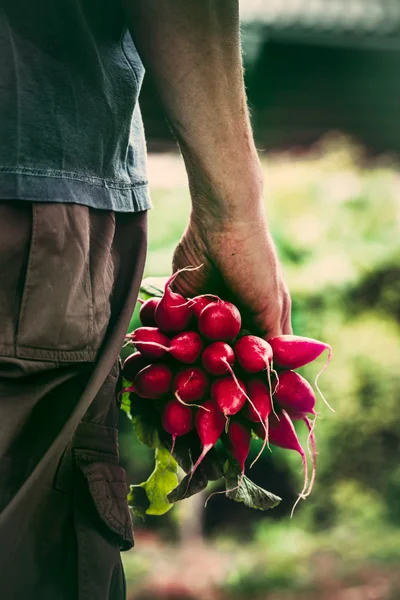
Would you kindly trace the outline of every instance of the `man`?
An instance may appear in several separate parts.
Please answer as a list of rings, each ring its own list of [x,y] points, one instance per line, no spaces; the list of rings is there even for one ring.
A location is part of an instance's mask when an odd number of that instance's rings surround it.
[[[125,586],[119,551],[132,547],[132,526],[126,500],[125,474],[118,464],[116,387],[119,379],[118,356],[137,296],[145,260],[148,199],[143,131],[137,100],[145,65],[157,88],[167,118],[179,144],[186,166],[192,201],[191,219],[174,256],[174,268],[204,263],[203,269],[180,275],[175,288],[186,296],[215,291],[236,299],[253,330],[267,336],[290,331],[290,301],[264,212],[262,175],[249,124],[241,65],[237,0],[0,0],[0,599],[5,600],[122,600]]]

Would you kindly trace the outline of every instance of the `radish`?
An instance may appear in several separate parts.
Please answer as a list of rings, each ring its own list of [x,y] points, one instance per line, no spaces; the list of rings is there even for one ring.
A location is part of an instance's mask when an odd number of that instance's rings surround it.
[[[212,400],[214,400],[226,418],[237,413],[242,408],[246,401],[246,389],[243,383],[238,380],[238,386],[235,381],[235,380],[230,377],[226,377],[224,378],[218,379],[212,383],[210,392]]]
[[[231,366],[226,358],[220,355],[220,360],[229,372],[232,378],[225,378],[215,381],[211,387],[211,396],[219,405],[226,418],[226,427],[229,421],[228,416],[234,414],[239,411],[247,400],[253,408],[255,413],[259,415],[259,420],[262,424],[267,434],[266,426],[261,416],[258,412],[251,399],[246,392],[246,389],[244,385],[236,376]],[[222,394],[220,391],[222,388]]]
[[[139,312],[139,317],[142,325],[147,326],[155,326],[156,324],[154,316],[155,315],[155,311],[161,299],[157,297],[152,297],[145,301],[142,305]]]
[[[195,427],[200,439],[202,446],[202,452],[191,470],[188,482],[188,488],[194,473],[206,455],[213,447],[217,442],[223,432],[225,424],[225,419],[216,403],[208,399],[202,406],[205,410],[198,410],[195,417]]]
[[[166,354],[169,344],[169,338],[156,327],[141,327],[126,336],[130,340],[134,343],[138,351],[144,356],[150,360],[156,360],[162,358]]]
[[[251,431],[246,428],[243,424],[236,420],[232,420],[229,425],[227,435],[228,447],[229,451],[238,462],[241,468],[241,479],[239,485],[236,487],[239,487],[244,475],[245,466],[245,462],[248,456],[250,450],[251,436]]]
[[[166,364],[160,363],[154,363],[141,370],[136,376],[133,383],[133,391],[143,398],[154,399],[158,399],[167,394],[171,386],[173,375],[171,369]]]
[[[162,426],[172,437],[171,455],[173,453],[175,445],[176,439],[178,436],[182,436],[190,432],[193,428],[193,413],[192,409],[182,404],[177,399],[171,399],[166,405],[162,417]]]
[[[204,349],[201,360],[202,365],[206,371],[212,375],[217,376],[226,375],[229,371],[226,362],[232,367],[235,361],[235,355],[233,349],[226,342],[213,342]]]
[[[234,347],[235,354],[240,365],[247,373],[257,373],[267,369],[272,361],[273,355],[272,349],[269,343],[258,336],[250,335],[243,335],[236,343]]]
[[[205,307],[211,303],[222,300],[219,297],[211,294],[204,294],[206,295],[197,296],[191,299],[192,303],[192,308],[194,315],[198,318]]]
[[[122,373],[122,377],[128,381],[132,382],[139,371],[140,371],[149,364],[148,360],[139,352],[135,352],[126,358],[123,364]]]
[[[251,431],[246,428],[243,424],[236,420],[232,420],[229,425],[226,438],[226,445],[229,451],[238,462],[241,469],[240,477],[237,485],[231,489],[212,493],[207,499],[205,505],[205,507],[212,496],[223,493],[227,494],[236,490],[241,486],[244,477],[245,469],[245,462],[249,454],[251,441]]]
[[[168,351],[172,357],[182,363],[187,364],[195,363],[199,359],[204,347],[204,344],[199,334],[193,331],[186,331],[176,335],[176,336],[171,339]]]
[[[192,364],[198,360],[204,347],[204,344],[199,334],[194,331],[185,331],[176,335],[170,340],[165,336],[168,341],[168,345],[163,345],[154,341],[141,341],[140,344],[141,348],[146,347],[147,351],[154,354],[153,350],[154,348],[156,354],[158,349],[164,353],[168,353],[175,359],[184,364]]]
[[[211,340],[220,341],[229,341],[237,337],[241,327],[241,316],[237,307],[230,303],[225,301],[211,303],[202,310],[198,320],[198,327],[201,335]]]
[[[293,450],[299,453],[302,459],[304,474],[304,483],[303,488],[292,510],[291,517],[299,500],[306,497],[305,495],[308,484],[308,467],[306,455],[299,441],[293,424],[289,416],[284,409],[282,410],[278,419],[275,414],[271,414],[269,418],[269,441],[276,446],[286,449]],[[257,436],[263,439],[264,432],[260,427],[260,425],[256,425],[254,430]]]
[[[244,408],[244,413],[247,419],[253,422],[259,422],[261,417],[264,422],[267,420],[272,411],[272,407],[270,398],[270,394],[267,384],[260,378],[253,377],[247,383],[247,392],[253,404],[247,403]],[[259,414],[255,411],[257,410]]]
[[[191,403],[192,404],[203,400],[206,394],[208,386],[208,379],[203,370],[199,367],[194,366],[185,368],[178,372],[173,381],[173,391],[177,399],[183,404]]]
[[[301,419],[308,413],[316,416],[315,408],[316,398],[312,387],[306,379],[299,374],[293,371],[284,371],[279,376],[279,380],[274,393],[276,399],[279,404],[292,418]]]
[[[244,335],[236,343],[234,347],[235,354],[241,367],[247,372],[252,373],[257,373],[266,370],[268,379],[270,394],[270,401],[273,412],[274,410],[271,380],[271,370],[270,363],[272,363],[273,354],[272,349],[269,343],[258,336],[250,335]]]
[[[185,270],[194,270],[189,267],[175,272],[167,281],[165,285],[164,294],[159,303],[155,311],[155,320],[158,327],[165,333],[177,333],[184,330],[188,324],[192,316],[192,300],[186,301],[183,296],[170,290],[170,286],[178,275]]]
[[[320,376],[325,370],[330,362],[333,354],[331,346],[323,342],[310,338],[292,335],[280,335],[268,340],[272,348],[274,359],[279,367],[286,369],[297,369],[313,361],[321,355],[325,350],[329,350],[327,360],[324,366],[317,375],[315,381],[315,386],[324,402],[332,412],[335,412],[326,400],[318,385],[318,380]]]
[[[251,465],[251,468],[262,454],[268,442],[269,437],[268,428],[269,428],[268,419],[273,410],[269,388],[263,380],[259,378],[252,378],[247,383],[247,390],[251,403],[246,403],[243,410],[245,416],[252,422],[261,422],[264,426],[263,444],[259,453]]]
[[[286,371],[280,374],[279,382],[275,392],[276,398],[281,407],[285,410],[292,420],[303,420],[309,431],[308,446],[313,465],[312,475],[308,491],[306,497],[310,494],[314,483],[316,471],[316,451],[315,436],[314,432],[315,428],[317,414],[315,410],[315,395],[312,387],[306,379],[294,371]],[[315,418],[313,424],[307,416],[307,413],[313,414]]]

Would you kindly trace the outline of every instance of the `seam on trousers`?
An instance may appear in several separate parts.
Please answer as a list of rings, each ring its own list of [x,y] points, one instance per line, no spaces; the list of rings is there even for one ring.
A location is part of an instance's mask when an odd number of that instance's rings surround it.
[[[15,353],[17,356],[17,349],[19,344],[20,330],[20,323],[23,322],[23,318],[25,313],[31,276],[31,268],[36,248],[37,226],[37,219],[36,208],[34,204],[32,204],[32,229],[31,240],[29,250],[29,256],[26,268],[26,273],[23,294],[21,302],[21,306],[19,316],[17,322],[17,329],[15,339]]]

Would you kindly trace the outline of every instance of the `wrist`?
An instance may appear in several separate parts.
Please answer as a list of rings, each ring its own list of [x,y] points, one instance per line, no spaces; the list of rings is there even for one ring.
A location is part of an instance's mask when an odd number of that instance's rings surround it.
[[[263,175],[261,165],[256,154],[248,159],[221,161],[221,164],[215,164],[206,169],[200,167],[198,162],[195,166],[186,164],[192,201],[193,213],[197,218],[215,222],[215,225],[222,222],[233,221],[247,221],[257,219],[265,215],[265,209],[263,195]]]

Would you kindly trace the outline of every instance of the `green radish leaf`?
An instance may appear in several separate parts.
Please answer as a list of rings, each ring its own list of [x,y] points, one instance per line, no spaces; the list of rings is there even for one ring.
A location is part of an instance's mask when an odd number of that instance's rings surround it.
[[[177,468],[177,463],[166,449],[159,447],[155,453],[155,467],[153,472],[150,476],[147,481],[137,486],[131,486],[128,500],[134,514],[143,518],[144,514],[151,515],[163,515],[171,509],[172,505],[168,500],[168,494],[178,485]],[[146,506],[146,500],[142,492],[138,488],[145,491],[149,505]]]
[[[130,412],[131,407],[130,392],[126,392],[121,395],[121,403],[120,407],[128,416],[130,420],[132,420],[131,411]],[[124,389],[128,388],[131,384],[127,380],[123,378],[122,381],[122,389]]]
[[[143,294],[147,295],[147,297],[163,297],[165,285],[169,277],[148,277],[143,280],[141,284],[140,291]]]
[[[173,489],[168,495],[168,500],[172,503],[174,503],[190,497],[203,490],[207,487],[209,480],[200,466],[195,472],[192,479],[188,485],[190,474],[187,474],[181,481],[178,486]]]
[[[251,508],[264,511],[275,507],[281,502],[281,498],[262,488],[253,483],[248,477],[244,476],[239,489],[233,489],[239,484],[241,476],[241,472],[239,464],[231,458],[224,464],[224,476],[227,493],[227,497],[237,502],[241,502]]]
[[[143,521],[145,521],[146,512],[149,507],[151,503],[148,497],[145,489],[139,485],[130,485],[130,492],[128,496],[128,503],[134,517],[139,518]]]
[[[131,417],[135,432],[137,437],[142,443],[150,448],[157,449],[162,446],[161,445],[157,424],[156,426],[153,419],[148,419],[145,415],[141,414],[133,414],[131,409]]]

